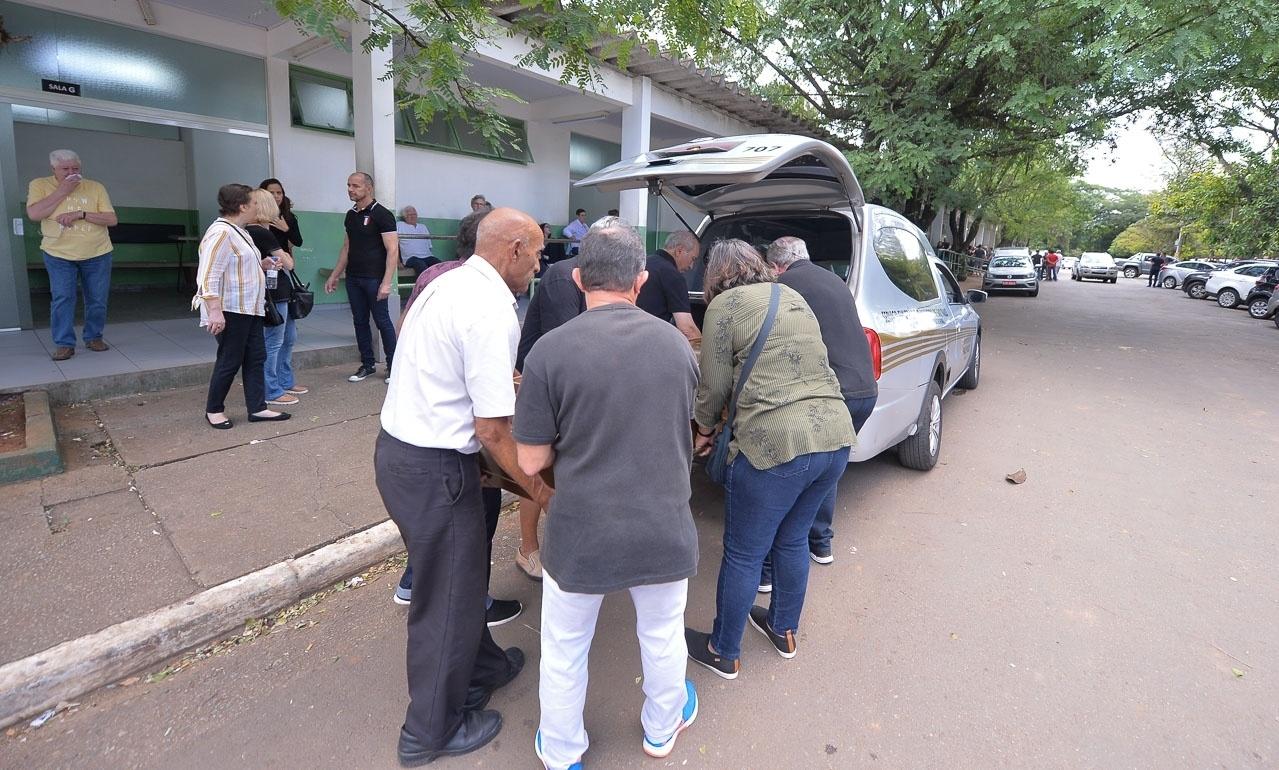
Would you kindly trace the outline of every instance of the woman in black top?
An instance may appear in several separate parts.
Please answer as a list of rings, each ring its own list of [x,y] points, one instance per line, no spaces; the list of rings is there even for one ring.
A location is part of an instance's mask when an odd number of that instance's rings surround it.
[[[268,224],[280,247],[291,256],[294,248],[304,245],[296,217],[292,211],[292,203],[285,193],[282,183],[278,179],[269,178],[261,182],[260,188],[271,193],[278,209],[278,216]]]
[[[264,258],[273,257],[277,264],[276,287],[270,288],[270,272],[267,273],[266,301],[273,304],[285,320],[283,324],[265,327],[266,362],[264,368],[267,403],[273,405],[293,405],[299,402],[298,395],[306,393],[308,389],[294,382],[291,364],[291,356],[296,337],[296,323],[289,315],[288,304],[293,294],[287,271],[294,268],[294,259],[283,247],[270,223],[280,220],[280,213],[270,192],[260,188],[250,194],[254,204],[255,221],[246,228]]]

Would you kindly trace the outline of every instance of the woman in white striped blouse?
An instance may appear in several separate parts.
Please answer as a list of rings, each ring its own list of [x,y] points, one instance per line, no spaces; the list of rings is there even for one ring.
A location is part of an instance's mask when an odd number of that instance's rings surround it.
[[[207,230],[200,244],[197,289],[191,308],[201,310],[201,323],[218,340],[217,356],[206,401],[206,422],[215,429],[230,429],[233,424],[225,415],[224,401],[238,370],[241,374],[249,422],[287,420],[291,414],[268,409],[265,401],[263,315],[265,311],[265,283],[263,271],[275,266],[272,258],[263,258],[244,228],[256,215],[250,196],[252,188],[241,184],[227,184],[218,190],[220,216]]]

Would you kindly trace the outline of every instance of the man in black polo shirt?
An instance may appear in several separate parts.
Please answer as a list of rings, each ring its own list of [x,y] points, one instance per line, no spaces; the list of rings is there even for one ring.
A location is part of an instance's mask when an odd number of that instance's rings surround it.
[[[691,268],[700,252],[700,244],[695,235],[688,231],[679,231],[668,236],[662,249],[648,257],[646,267],[649,276],[637,299],[636,305],[650,314],[675,325],[691,342],[700,340],[701,334],[693,319],[688,293],[688,286],[682,274]]]
[[[369,318],[371,313],[381,335],[389,377],[396,344],[395,328],[389,312],[388,298],[393,288],[399,262],[399,248],[395,215],[374,198],[373,178],[367,173],[357,171],[347,178],[348,197],[355,203],[344,219],[346,235],[333,271],[325,284],[325,293],[334,294],[339,279],[346,273],[345,283],[361,359],[361,367],[347,381],[358,382],[375,373],[375,362]]]
[[[786,235],[769,245],[766,258],[778,276],[778,282],[795,290],[803,297],[818,320],[822,338],[827,348],[829,363],[838,380],[856,431],[860,431],[872,413],[878,393],[869,346],[849,286],[833,272],[812,263],[804,240]],[[810,555],[819,565],[833,562],[831,546],[833,532],[831,528],[836,502],[834,490],[821,504],[809,535]]]

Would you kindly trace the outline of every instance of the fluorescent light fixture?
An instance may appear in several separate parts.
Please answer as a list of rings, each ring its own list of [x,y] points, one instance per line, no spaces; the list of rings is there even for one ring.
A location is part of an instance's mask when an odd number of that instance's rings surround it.
[[[157,20],[151,7],[149,0],[137,0],[138,7],[143,19],[148,26],[157,26]]]
[[[607,111],[600,111],[601,112],[576,117],[551,120],[552,124],[557,125],[570,125],[591,122],[595,122],[607,119],[611,113]]]

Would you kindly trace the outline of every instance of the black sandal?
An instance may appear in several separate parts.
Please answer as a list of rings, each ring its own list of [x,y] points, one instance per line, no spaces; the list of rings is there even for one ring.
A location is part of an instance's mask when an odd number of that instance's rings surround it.
[[[212,428],[220,430],[226,430],[232,428],[233,424],[231,420],[226,419],[221,422],[217,423],[212,422],[206,413],[206,423]]]

